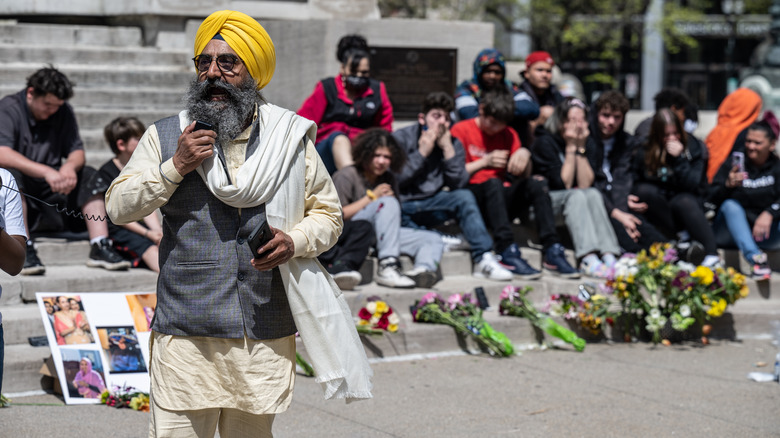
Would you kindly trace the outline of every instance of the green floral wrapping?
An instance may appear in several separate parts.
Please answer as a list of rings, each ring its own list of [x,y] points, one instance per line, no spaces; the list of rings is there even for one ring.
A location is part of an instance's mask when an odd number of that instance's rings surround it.
[[[538,327],[547,333],[573,345],[577,351],[583,351],[586,345],[586,341],[580,338],[573,332],[561,326],[549,317],[544,317],[539,322]]]
[[[482,331],[483,335],[497,344],[504,356],[511,356],[514,352],[514,348],[512,342],[504,333],[494,330],[487,322],[483,322]]]

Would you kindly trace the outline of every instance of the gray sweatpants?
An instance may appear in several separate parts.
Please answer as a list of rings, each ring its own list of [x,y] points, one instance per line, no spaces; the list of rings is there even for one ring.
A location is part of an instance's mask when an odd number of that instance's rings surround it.
[[[579,259],[590,253],[611,253],[617,256],[620,255],[620,248],[605,207],[601,193],[595,188],[550,191],[553,211],[557,221],[563,220],[567,227],[572,238],[576,258]]]
[[[377,255],[380,260],[390,257],[398,258],[401,253],[414,258],[414,267],[421,267],[431,271],[437,271],[443,252],[443,243],[439,234],[432,231],[401,227],[401,211],[400,204],[396,197],[382,197],[369,204],[353,216],[351,220],[364,220],[372,223],[376,234]]]

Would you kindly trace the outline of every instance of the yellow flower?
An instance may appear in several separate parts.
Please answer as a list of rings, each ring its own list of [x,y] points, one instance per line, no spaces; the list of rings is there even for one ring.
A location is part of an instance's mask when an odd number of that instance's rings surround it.
[[[399,328],[398,324],[389,324],[387,328],[388,331],[392,333],[397,332],[398,328]]]
[[[376,308],[375,312],[379,314],[380,315],[386,313],[389,307],[386,302],[382,301],[376,301]]]
[[[702,303],[706,305],[709,304],[709,297],[705,294],[703,294],[701,295]]]
[[[727,303],[725,299],[721,298],[718,302],[714,303],[711,307],[707,312],[708,315],[715,317],[720,317],[724,313],[727,306]]]
[[[653,260],[649,262],[648,265],[649,268],[654,270],[661,266],[662,262],[663,261],[657,260]]]
[[[714,277],[714,273],[710,268],[700,265],[691,273],[691,277],[698,278],[700,279],[700,283],[706,286],[712,284]]]
[[[739,294],[741,298],[743,298],[747,297],[749,294],[749,288],[747,285],[743,285],[740,287]]]
[[[369,321],[362,319],[361,318],[358,322],[358,325],[364,326],[369,324]]]

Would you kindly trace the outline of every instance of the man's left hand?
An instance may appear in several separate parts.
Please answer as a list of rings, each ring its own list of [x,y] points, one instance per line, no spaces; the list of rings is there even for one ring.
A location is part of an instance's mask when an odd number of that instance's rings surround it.
[[[62,194],[68,194],[76,187],[77,181],[77,174],[70,166],[64,165],[59,169],[59,172],[62,177],[61,184],[62,182]]]
[[[264,254],[258,258],[253,258],[251,262],[254,268],[260,271],[267,271],[287,262],[294,256],[294,244],[290,236],[281,230],[271,227],[274,234],[273,238],[264,245],[258,249],[258,253]]]

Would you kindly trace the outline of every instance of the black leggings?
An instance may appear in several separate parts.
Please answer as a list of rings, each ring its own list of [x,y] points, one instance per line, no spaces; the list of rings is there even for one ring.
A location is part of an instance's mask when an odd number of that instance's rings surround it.
[[[644,214],[646,218],[661,231],[667,234],[668,238],[674,238],[677,231],[685,230],[689,233],[692,239],[701,243],[704,247],[707,255],[716,255],[717,251],[713,230],[706,218],[700,201],[695,195],[685,192],[673,194],[668,197],[664,191],[655,185],[647,183],[636,183],[632,191],[639,198],[640,202],[647,202],[648,208]]]

